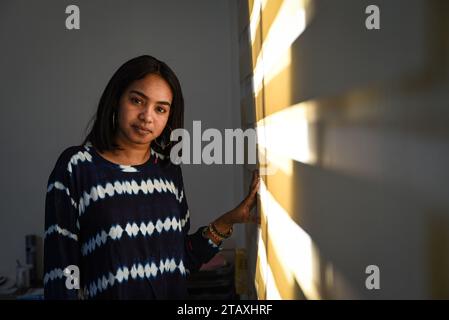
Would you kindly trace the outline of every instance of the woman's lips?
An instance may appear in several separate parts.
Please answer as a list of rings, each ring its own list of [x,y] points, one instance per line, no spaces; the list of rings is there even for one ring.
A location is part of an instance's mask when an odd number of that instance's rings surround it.
[[[133,126],[133,127],[138,133],[146,135],[147,134],[152,133],[152,131],[148,129],[138,126]]]

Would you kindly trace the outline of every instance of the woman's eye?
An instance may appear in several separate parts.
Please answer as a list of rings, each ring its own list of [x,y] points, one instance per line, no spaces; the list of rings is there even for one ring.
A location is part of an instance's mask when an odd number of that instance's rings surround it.
[[[140,104],[138,105],[142,104],[142,101],[139,99],[134,97],[130,99],[132,100],[131,101],[135,104]]]
[[[167,111],[165,109],[161,107],[157,107],[157,111],[161,113],[165,113]]]

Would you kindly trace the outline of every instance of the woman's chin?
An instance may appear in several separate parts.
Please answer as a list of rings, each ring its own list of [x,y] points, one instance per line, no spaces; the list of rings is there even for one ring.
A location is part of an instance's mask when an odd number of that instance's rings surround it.
[[[150,144],[153,139],[152,136],[144,136],[133,134],[129,134],[131,135],[127,135],[127,139],[132,143],[141,145],[146,144],[146,145]]]

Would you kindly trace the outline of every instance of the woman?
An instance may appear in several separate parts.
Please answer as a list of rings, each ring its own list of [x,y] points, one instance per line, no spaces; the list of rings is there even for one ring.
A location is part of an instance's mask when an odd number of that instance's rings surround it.
[[[255,222],[250,212],[254,205],[259,179],[255,170],[249,194],[238,206],[192,234],[188,234],[190,222],[181,169],[170,161],[171,143],[169,139],[171,131],[183,125],[184,102],[180,84],[174,72],[164,63],[150,56],[141,56],[127,62],[117,70],[109,82],[100,100],[93,127],[82,145],[68,148],[60,156],[49,178],[46,200],[44,270],[45,298],[53,299],[172,299],[187,297],[186,277],[188,273],[198,269],[218,252],[222,241],[231,235],[233,223]]]

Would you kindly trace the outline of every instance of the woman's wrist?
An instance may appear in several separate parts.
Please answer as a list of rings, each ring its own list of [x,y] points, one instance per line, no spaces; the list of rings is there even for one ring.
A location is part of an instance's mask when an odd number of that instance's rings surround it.
[[[217,245],[220,245],[222,241],[230,237],[232,233],[233,229],[233,225],[231,217],[230,212],[228,212],[215,220],[208,225],[204,230],[203,235],[208,238]]]
[[[224,214],[214,221],[212,223],[216,230],[217,231],[221,234],[229,234],[233,227],[234,222],[233,224],[231,217],[230,216],[230,212]]]

